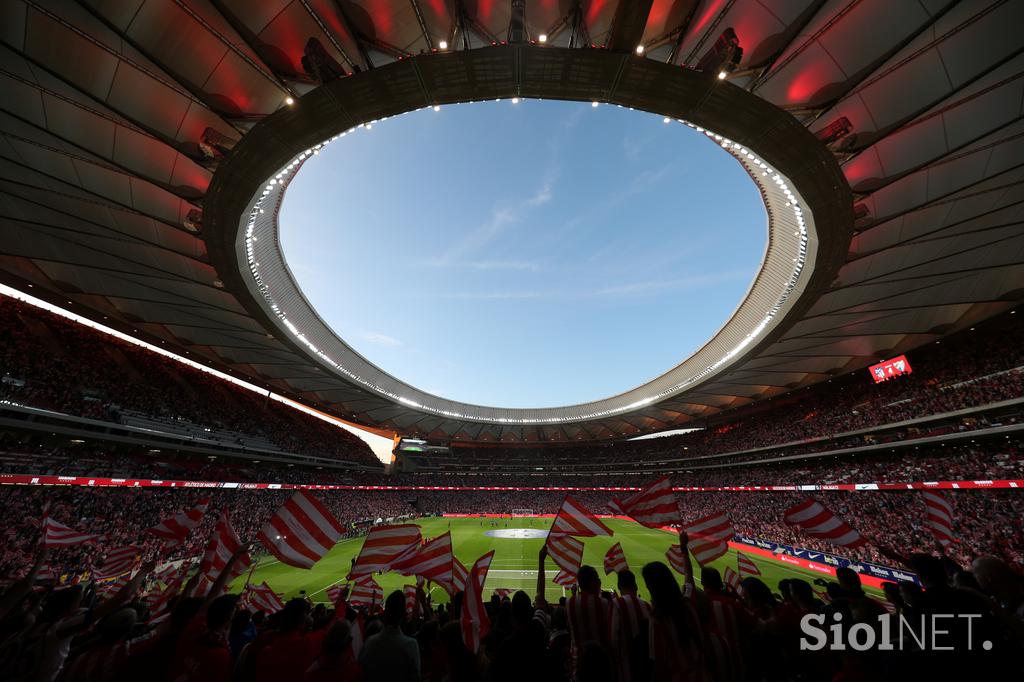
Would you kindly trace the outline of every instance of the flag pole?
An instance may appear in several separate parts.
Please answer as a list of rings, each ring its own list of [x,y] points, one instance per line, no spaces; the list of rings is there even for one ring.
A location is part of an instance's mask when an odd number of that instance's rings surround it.
[[[258,563],[257,561],[252,561],[251,564],[250,570],[248,573],[246,581],[243,587],[243,590],[249,586],[254,571]],[[246,552],[256,541],[251,540],[246,543]]]

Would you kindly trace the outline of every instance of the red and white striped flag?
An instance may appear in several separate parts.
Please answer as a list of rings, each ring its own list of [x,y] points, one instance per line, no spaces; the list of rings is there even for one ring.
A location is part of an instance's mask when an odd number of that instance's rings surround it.
[[[731,568],[727,566],[724,571],[724,583],[736,591],[739,587],[740,579],[739,575]]]
[[[184,543],[190,533],[201,520],[207,511],[210,502],[209,498],[204,498],[191,508],[181,511],[170,518],[162,521],[156,526],[151,528],[146,532],[166,540],[164,547],[165,551],[173,549]]]
[[[451,582],[440,582],[438,583],[451,598],[457,593],[465,590],[465,581],[468,576],[468,570],[457,558],[453,556],[453,573]]]
[[[47,515],[44,519],[43,527],[44,529],[44,543],[47,548],[70,546],[82,544],[89,544],[98,541],[102,536],[98,534],[87,534],[73,529],[58,522]]]
[[[453,557],[453,586],[459,591],[464,590],[466,581],[469,575],[469,571],[458,559]]]
[[[365,540],[358,556],[352,567],[349,578],[354,578],[365,575],[369,575],[388,570],[394,561],[405,558],[406,553],[414,553],[419,547],[422,535],[419,526],[411,524],[377,526],[371,529]]]
[[[411,553],[405,554],[391,564],[390,569],[405,575],[413,575],[432,580],[440,584],[451,583],[453,579],[453,562],[452,545],[450,531],[427,541]]]
[[[927,512],[925,526],[929,529],[940,545],[947,546],[956,539],[953,529],[953,509],[947,497],[941,491],[925,490],[923,496]]]
[[[549,534],[547,539],[548,555],[561,570],[571,574],[575,577],[578,573],[581,565],[584,546],[584,542],[570,535],[556,534]]]
[[[688,549],[694,556],[697,562],[702,566],[724,555],[728,550],[728,542],[735,534],[732,524],[724,513],[718,512],[689,523],[683,526],[690,538]]]
[[[270,614],[275,613],[283,608],[284,604],[278,595],[264,582],[258,586],[250,585],[246,586],[245,591],[244,598],[248,607]]]
[[[417,589],[416,585],[405,585],[403,588],[403,593],[405,598],[406,614],[411,617],[414,612],[417,600]]]
[[[41,565],[37,572],[35,579],[35,583],[44,582],[55,582],[60,578],[54,570],[51,564],[46,563]]]
[[[865,545],[867,541],[854,529],[847,523],[814,499],[809,498],[787,510],[784,514],[784,522],[801,530],[812,537],[828,541],[834,545],[853,548]]]
[[[111,581],[99,585],[98,589],[101,593],[108,594],[116,594],[122,589],[131,581],[132,577],[130,573],[125,573]]]
[[[91,570],[95,580],[104,580],[116,577],[130,571],[134,566],[141,550],[138,546],[129,545],[121,548],[114,549],[106,553],[102,565]]]
[[[336,584],[329,587],[326,592],[329,600],[332,604],[336,604],[342,596],[344,592],[344,587],[340,584]]]
[[[177,594],[183,581],[183,575],[179,574],[178,576],[170,578],[166,586],[162,591],[156,590],[147,598],[146,603],[149,608],[150,614],[150,624],[154,623],[163,615],[169,615],[166,611],[172,597]]]
[[[577,573],[569,572],[564,570],[560,570],[553,579],[553,582],[564,587],[570,587],[577,583],[578,578]]]
[[[740,576],[747,575],[754,576],[761,575],[761,572],[755,563],[751,559],[741,552],[737,551],[737,563],[738,571]]]
[[[589,537],[601,535],[612,536],[614,532],[604,524],[591,512],[586,507],[570,496],[566,496],[549,532],[553,534],[560,534]]]
[[[638,493],[624,500],[613,499],[612,508],[625,515],[629,516],[642,525],[652,528],[658,528],[667,524],[679,523],[680,519],[677,501],[672,489],[670,480],[667,476],[659,479]]]
[[[457,593],[465,590],[465,581],[468,576],[468,570],[457,558],[453,556],[452,564],[453,566],[452,582],[446,582],[440,581],[438,583],[451,598]]]
[[[372,607],[383,602],[383,593],[382,589],[376,582],[372,576],[366,575],[355,580],[349,596],[349,602],[354,605],[359,604],[363,604]]]
[[[344,533],[343,527],[317,499],[305,491],[298,491],[264,525],[257,536],[261,543],[281,562],[291,566],[309,569],[327,553]]]
[[[153,612],[153,607],[160,603],[164,590],[158,587],[154,587],[142,597],[142,601],[150,611],[151,615]]]
[[[223,510],[207,545],[199,567],[199,572],[203,573],[209,580],[214,581],[225,567],[228,561],[243,545],[236,533],[231,525],[227,511]],[[251,567],[252,560],[249,554],[245,551],[233,565],[228,580],[228,584]]]
[[[168,584],[178,570],[178,568],[173,564],[169,563],[153,573],[152,576],[153,581]]]
[[[616,543],[609,549],[604,558],[604,568],[607,574],[616,574],[621,571],[629,568],[623,551],[621,547],[620,543]]]
[[[673,569],[682,574],[685,574],[685,558],[684,551],[679,544],[674,544],[666,551],[666,557],[668,562],[672,567]]]
[[[476,561],[470,571],[462,604],[461,625],[464,645],[474,654],[478,651],[481,641],[487,634],[490,628],[490,622],[482,601],[483,585],[495,551],[491,550]]]

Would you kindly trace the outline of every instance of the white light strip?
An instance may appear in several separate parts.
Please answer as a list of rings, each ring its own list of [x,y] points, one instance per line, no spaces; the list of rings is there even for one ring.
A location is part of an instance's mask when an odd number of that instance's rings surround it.
[[[381,462],[390,463],[393,440],[358,428],[286,397],[267,390],[225,373],[136,338],[11,287],[0,282],[0,294],[33,306],[141,348],[233,384],[243,389],[256,393],[345,430],[357,436],[368,445]]]
[[[305,162],[327,145],[361,128],[369,129],[376,120],[356,126],[298,154],[274,176],[268,180],[252,201],[244,235],[244,245],[247,264],[255,285],[270,309],[292,336],[320,360],[351,380],[402,405],[445,417],[493,423],[518,424],[555,424],[586,421],[629,412],[669,397],[716,372],[731,362],[763,333],[796,289],[807,260],[809,236],[805,219],[797,197],[781,174],[750,150],[725,137],[681,119],[675,120],[705,135],[740,162],[766,197],[765,187],[773,183],[787,199],[783,208],[789,209],[798,228],[794,236],[798,238],[797,253],[791,273],[776,301],[766,314],[741,341],[715,361],[688,378],[658,393],[619,407],[582,414],[545,418],[493,417],[434,407],[395,393],[346,368],[309,340],[306,334],[293,323],[272,294],[262,275],[254,247],[261,235],[255,233],[258,218],[265,213],[264,202],[273,211],[270,229],[276,233],[277,212],[290,181]],[[276,234],[267,234],[268,238],[275,239]]]

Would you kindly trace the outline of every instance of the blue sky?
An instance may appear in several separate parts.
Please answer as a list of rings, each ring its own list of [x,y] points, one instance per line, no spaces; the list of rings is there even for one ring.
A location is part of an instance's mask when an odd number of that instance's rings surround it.
[[[670,369],[702,345],[731,314],[747,290],[763,256],[767,234],[765,212],[758,191],[737,162],[702,135],[676,122],[664,124],[661,117],[606,105],[526,100],[514,105],[509,100],[447,107],[407,114],[337,140],[304,166],[287,191],[281,214],[281,238],[286,259],[304,293],[334,330],[368,360],[413,386],[454,400],[507,407],[547,407],[595,400],[627,390]]]

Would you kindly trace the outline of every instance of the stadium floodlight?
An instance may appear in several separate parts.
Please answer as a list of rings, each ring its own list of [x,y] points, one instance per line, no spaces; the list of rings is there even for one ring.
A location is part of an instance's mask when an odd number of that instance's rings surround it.
[[[599,102],[597,101],[593,101],[591,105],[594,109],[595,108],[599,106]]]
[[[517,97],[513,97],[511,100],[512,104],[518,104],[519,102],[519,98]]]
[[[348,75],[339,62],[335,60],[318,39],[311,37],[306,43],[301,61],[302,66],[307,75],[322,84],[333,81]]]
[[[708,51],[697,63],[696,69],[705,73],[716,73],[718,80],[724,80],[737,66],[742,58],[743,50],[739,43],[739,39],[733,28],[729,27],[722,32]]]
[[[448,45],[447,41],[443,40],[441,40],[438,45],[439,49],[444,50],[448,49]]]
[[[852,123],[845,115],[831,122],[831,123],[816,133],[816,137],[826,146],[830,146],[844,138],[852,131]]]
[[[645,50],[644,46],[641,44],[636,46],[635,51],[637,55],[641,55],[643,54]]]
[[[547,34],[546,34],[541,33],[538,37],[538,42],[541,43],[546,43],[547,41]]]
[[[188,231],[194,234],[200,233],[202,228],[202,213],[201,209],[191,209],[182,222],[184,228]]]
[[[436,112],[441,110],[441,106],[439,105],[434,105],[432,110]]]
[[[232,150],[238,141],[223,134],[211,127],[206,127],[203,132],[198,143],[199,148],[203,155],[211,159],[219,159],[223,157]]]
[[[285,98],[285,104],[289,106],[293,105],[295,100],[290,96],[289,96]]]
[[[669,117],[664,117],[663,119],[663,123],[665,124],[669,124],[671,122],[671,118]]]

